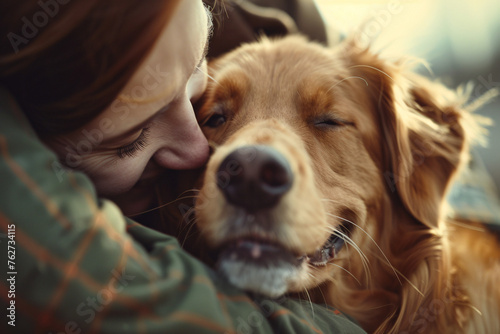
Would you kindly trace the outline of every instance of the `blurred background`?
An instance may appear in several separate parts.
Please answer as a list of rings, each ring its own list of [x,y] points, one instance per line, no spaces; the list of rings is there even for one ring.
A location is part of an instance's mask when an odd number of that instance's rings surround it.
[[[340,31],[345,35],[361,28],[362,36],[374,41],[374,48],[388,54],[406,54],[419,57],[428,61],[434,77],[439,78],[450,88],[455,88],[464,83],[471,82],[475,85],[471,98],[478,98],[489,89],[494,88],[500,89],[500,0],[488,0],[469,1],[461,0],[393,0],[389,1],[379,0],[315,0],[328,26],[330,31]],[[489,128],[489,145],[475,148],[493,179],[497,189],[500,188],[500,96],[482,108],[477,112],[492,119],[495,124]],[[336,33],[328,35],[331,42],[335,43]]]

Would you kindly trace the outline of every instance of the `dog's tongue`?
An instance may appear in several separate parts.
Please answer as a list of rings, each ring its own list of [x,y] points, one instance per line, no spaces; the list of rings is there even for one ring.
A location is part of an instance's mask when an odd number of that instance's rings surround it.
[[[247,261],[264,265],[271,265],[277,262],[283,261],[294,265],[298,264],[294,256],[288,251],[279,245],[259,240],[242,239],[225,246],[220,253],[220,259],[227,259],[233,261]]]
[[[262,253],[261,246],[260,244],[254,244],[251,249],[251,256],[256,259],[260,257]]]
[[[234,250],[231,254],[231,258],[234,259],[236,258],[238,254],[236,251],[236,248],[240,253],[243,249],[243,252],[247,253],[251,258],[256,259],[260,258],[262,255],[263,251],[267,252],[271,250],[268,246],[269,245],[264,245],[260,243],[245,241],[247,240],[239,240],[236,244],[236,246]]]

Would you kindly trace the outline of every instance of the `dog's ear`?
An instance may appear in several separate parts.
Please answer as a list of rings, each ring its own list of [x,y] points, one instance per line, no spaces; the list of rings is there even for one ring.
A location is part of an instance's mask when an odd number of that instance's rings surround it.
[[[467,149],[463,128],[461,124],[461,112],[459,106],[443,97],[449,93],[443,86],[433,84],[422,78],[415,76],[404,83],[391,81],[392,91],[387,92],[387,97],[379,110],[386,143],[386,161],[388,166],[384,176],[390,191],[397,191],[405,207],[416,219],[429,227],[436,227],[440,219],[441,209],[447,188],[464,155]],[[407,78],[398,78],[402,80]]]
[[[389,63],[370,53],[367,49],[354,51],[356,46],[352,44],[349,53],[351,61],[350,69],[353,74],[366,80],[368,93],[373,102],[373,109],[377,113],[381,132],[383,159],[382,166],[388,189],[399,198],[407,210],[420,222],[431,228],[437,227],[440,220],[441,209],[447,187],[454,173],[464,158],[468,147],[463,124],[467,121],[473,122],[472,116],[462,109],[463,99],[440,84],[436,83],[405,69],[401,63]]]

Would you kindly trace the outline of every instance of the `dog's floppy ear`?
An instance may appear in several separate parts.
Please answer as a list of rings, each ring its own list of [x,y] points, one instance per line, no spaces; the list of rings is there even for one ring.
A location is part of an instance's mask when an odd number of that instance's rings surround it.
[[[381,105],[381,122],[386,140],[386,155],[390,165],[384,175],[388,185],[391,191],[396,191],[407,209],[415,218],[429,227],[436,227],[440,219],[441,209],[447,187],[454,173],[459,166],[463,152],[466,150],[464,130],[461,124],[461,114],[459,106],[448,100],[444,97],[449,93],[444,87],[431,83],[424,79],[415,76],[406,83],[392,82],[392,92],[388,92],[385,102],[385,106]]]
[[[353,75],[366,79],[368,93],[373,101],[373,107],[378,116],[383,144],[384,170],[384,177],[391,192],[398,195],[406,209],[420,222],[431,228],[437,227],[440,220],[441,208],[447,187],[454,173],[457,169],[468,148],[463,125],[464,121],[473,121],[471,115],[462,109],[463,99],[440,84],[436,83],[405,69],[401,64],[389,63],[381,60],[366,49],[353,52],[356,45],[351,45],[350,56]]]

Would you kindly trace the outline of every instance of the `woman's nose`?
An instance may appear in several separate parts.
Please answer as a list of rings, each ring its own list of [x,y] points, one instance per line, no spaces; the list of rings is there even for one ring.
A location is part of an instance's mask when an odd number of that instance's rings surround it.
[[[204,165],[208,159],[209,155],[209,145],[196,120],[193,108],[187,97],[176,105],[173,109],[166,112],[165,119],[161,121],[164,125],[165,136],[163,136],[165,143],[154,155],[154,159],[161,167],[172,169],[192,169],[200,167]]]

